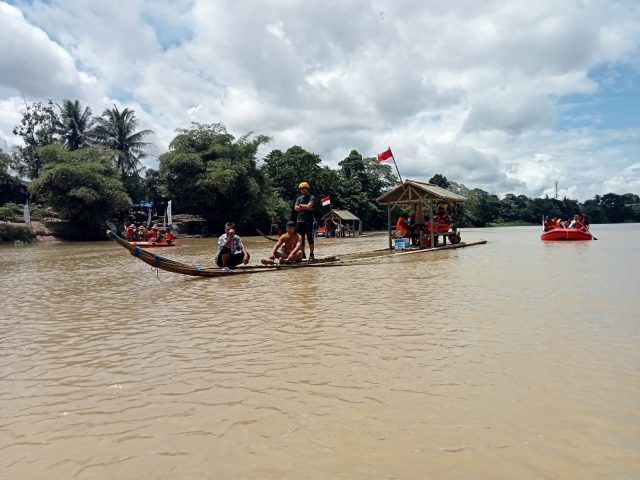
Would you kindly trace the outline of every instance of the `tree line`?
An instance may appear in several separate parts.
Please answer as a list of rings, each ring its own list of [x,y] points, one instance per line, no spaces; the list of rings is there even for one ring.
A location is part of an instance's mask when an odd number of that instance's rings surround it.
[[[105,221],[110,218],[123,218],[133,202],[147,200],[159,204],[171,198],[174,213],[189,213],[203,218],[212,231],[219,231],[224,221],[233,220],[244,232],[253,232],[256,226],[265,227],[275,220],[282,222],[294,217],[293,206],[299,181],[307,181],[318,198],[327,195],[331,197],[331,207],[347,209],[363,220],[366,229],[386,228],[386,211],[375,201],[381,194],[399,183],[389,166],[353,150],[334,169],[322,163],[320,156],[295,145],[284,151],[274,149],[258,160],[258,151],[271,141],[271,137],[250,132],[237,138],[228,132],[224,124],[193,124],[188,128],[178,129],[166,152],[158,156],[158,169],[144,168],[141,161],[146,155],[150,130],[138,130],[138,121],[132,109],[107,108],[98,116],[93,116],[90,108],[82,106],[78,100],[64,100],[61,105],[50,102],[33,102],[25,106],[20,123],[14,128],[14,134],[22,137],[24,144],[10,154],[0,154],[0,206],[11,201],[20,187],[20,178],[30,180],[28,188],[32,203],[39,204],[66,223],[61,235],[73,239],[102,238]],[[539,223],[543,214],[567,218],[581,211],[585,212],[593,223],[640,221],[638,196],[633,194],[619,195],[611,193],[581,203],[570,199],[530,198],[523,195],[507,194],[502,199],[481,189],[471,189],[436,173],[429,181],[467,197],[468,201],[455,212],[459,225],[483,227],[493,223]],[[318,219],[329,210],[318,205],[315,214]],[[403,206],[399,205],[393,214],[399,214]]]

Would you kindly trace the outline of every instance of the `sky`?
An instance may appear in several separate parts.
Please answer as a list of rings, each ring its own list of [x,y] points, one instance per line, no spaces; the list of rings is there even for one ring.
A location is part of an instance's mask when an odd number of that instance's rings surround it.
[[[463,184],[497,194],[554,195],[557,180],[560,196],[583,200],[607,193],[640,193],[640,3],[636,0],[447,0],[184,0],[92,0],[0,1],[0,148],[13,149],[21,140],[11,134],[27,101],[78,99],[96,114],[115,105],[135,110],[141,128],[154,130],[146,166],[157,168],[157,156],[165,152],[177,128],[187,128],[193,123],[223,123],[236,138],[248,132],[272,136],[272,141],[259,155],[297,145],[320,155],[324,163],[334,167],[354,149],[364,156],[373,156],[391,146],[403,178],[427,180],[436,173]]]

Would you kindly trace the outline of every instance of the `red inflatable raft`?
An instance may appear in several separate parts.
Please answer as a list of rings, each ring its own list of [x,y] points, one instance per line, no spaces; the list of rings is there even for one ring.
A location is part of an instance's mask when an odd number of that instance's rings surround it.
[[[588,240],[592,240],[593,238],[591,234],[588,230],[577,228],[556,228],[543,232],[541,236],[541,240],[546,241],[565,241]]]
[[[175,247],[179,245],[174,242],[169,243],[166,241],[155,242],[145,241],[132,241],[128,242],[135,246],[138,246],[142,248],[148,248],[171,247]]]

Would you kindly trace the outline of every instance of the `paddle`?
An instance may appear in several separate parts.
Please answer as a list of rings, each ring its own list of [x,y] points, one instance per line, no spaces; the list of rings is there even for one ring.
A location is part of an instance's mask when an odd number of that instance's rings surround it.
[[[105,223],[114,234],[118,235],[118,230],[116,226],[110,221],[106,221]]]
[[[278,240],[271,237],[263,233],[260,229],[256,228],[256,230],[260,235],[269,240],[273,242],[277,242]]]

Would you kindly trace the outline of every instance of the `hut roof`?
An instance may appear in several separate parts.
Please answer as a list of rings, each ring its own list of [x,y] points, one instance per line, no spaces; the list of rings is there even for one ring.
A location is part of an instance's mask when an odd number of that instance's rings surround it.
[[[323,216],[321,220],[326,220],[327,218],[336,217],[344,221],[359,221],[359,218],[347,210],[333,209]]]
[[[433,184],[411,180],[405,180],[404,183],[385,193],[377,199],[378,203],[383,204],[408,203],[416,203],[424,200],[439,201],[445,201],[449,203],[463,202],[467,199],[460,195]]]

